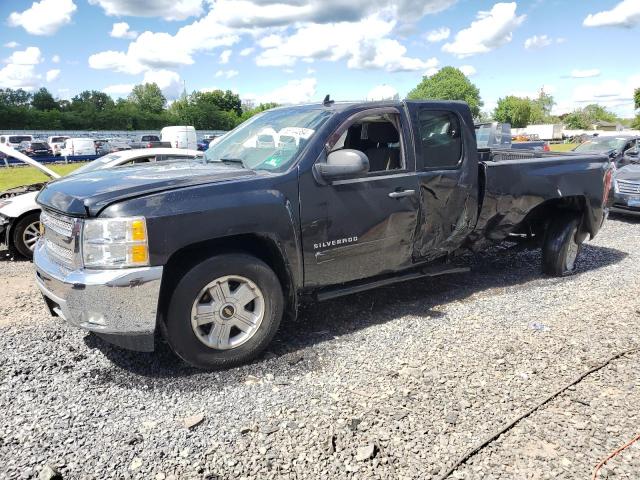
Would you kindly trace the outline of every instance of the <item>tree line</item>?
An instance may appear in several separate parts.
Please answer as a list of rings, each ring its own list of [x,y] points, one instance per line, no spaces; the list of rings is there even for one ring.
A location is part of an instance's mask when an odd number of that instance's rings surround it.
[[[0,129],[54,130],[148,130],[159,129],[168,125],[192,125],[199,130],[229,130],[253,115],[277,105],[273,103],[256,105],[243,104],[239,96],[230,91],[215,90],[207,92],[194,91],[191,95],[184,95],[170,104],[156,83],[146,83],[135,86],[128,97],[115,100],[104,92],[93,90],[83,91],[69,100],[57,99],[44,87],[32,93],[21,89],[0,89]]]
[[[482,111],[483,104],[479,90],[459,69],[448,66],[431,76],[425,76],[422,80],[408,95],[408,99],[426,99],[459,100],[467,102],[476,121],[489,121],[493,120],[504,123],[510,123],[513,128],[521,128],[531,124],[562,123],[572,129],[591,129],[595,123],[604,121],[622,124],[640,129],[640,114],[632,121],[618,118],[614,113],[597,104],[591,104],[567,114],[556,116],[550,114],[555,103],[554,97],[541,90],[536,98],[520,97],[511,95],[498,99],[496,108],[491,112]],[[640,89],[636,89],[634,97],[636,110],[640,110]]]
[[[83,91],[69,100],[57,99],[44,87],[32,93],[19,89],[0,89],[0,129],[85,130],[139,130],[158,129],[168,125],[192,125],[199,130],[229,130],[258,112],[274,107],[275,102],[257,105],[243,104],[239,96],[230,91],[215,90],[208,92],[195,91],[189,95],[184,94],[170,104],[156,83],[146,83],[135,86],[128,97],[114,100],[106,93],[93,90]],[[597,122],[618,122],[640,129],[640,113],[635,119],[630,121],[618,118],[614,113],[596,104],[591,104],[564,115],[556,116],[550,114],[556,100],[542,89],[536,98],[508,96],[499,99],[493,112],[482,111],[483,104],[479,90],[458,68],[447,66],[431,76],[426,76],[408,95],[408,99],[461,100],[467,102],[476,121],[497,121],[510,124],[515,128],[525,127],[530,124],[551,123],[564,123],[567,127],[575,129],[590,129]],[[636,89],[634,97],[636,109],[640,110],[640,89]]]

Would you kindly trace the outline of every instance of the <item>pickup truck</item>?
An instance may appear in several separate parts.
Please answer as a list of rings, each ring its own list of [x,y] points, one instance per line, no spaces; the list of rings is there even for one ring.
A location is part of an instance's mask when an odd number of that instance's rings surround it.
[[[283,317],[295,318],[300,305],[402,281],[457,271],[450,260],[466,250],[476,251],[507,240],[542,249],[542,268],[547,274],[561,276],[574,273],[582,242],[596,235],[607,215],[612,168],[605,155],[551,155],[540,152],[478,150],[470,108],[463,102],[417,102],[335,103],[326,98],[323,103],[278,108],[256,115],[220,139],[205,152],[205,161],[174,163],[98,171],[50,182],[38,195],[44,232],[35,249],[36,280],[50,312],[119,346],[139,350],[153,350],[156,338],[164,339],[181,359],[199,368],[223,368],[247,362],[261,353],[273,338]]]
[[[150,148],[171,148],[172,146],[170,142],[162,142],[158,135],[152,135],[148,134],[146,135],[140,135],[136,137],[129,142],[129,146],[133,149]]]

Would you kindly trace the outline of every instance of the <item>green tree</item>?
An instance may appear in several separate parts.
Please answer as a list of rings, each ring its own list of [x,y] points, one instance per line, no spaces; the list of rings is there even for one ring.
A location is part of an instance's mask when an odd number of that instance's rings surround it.
[[[161,90],[156,83],[146,83],[137,85],[134,87],[128,98],[130,102],[136,105],[143,111],[157,114],[162,112],[166,105],[167,101]]]
[[[32,96],[30,93],[22,89],[12,89],[9,88],[5,89],[0,89],[0,105],[11,107],[27,106],[30,104]]]
[[[42,87],[38,91],[34,93],[31,102],[31,106],[35,109],[40,111],[57,110],[59,109],[59,105],[50,92],[46,88]]]
[[[634,91],[634,101],[635,109],[640,109],[640,88],[636,88]]]
[[[110,96],[103,92],[93,90],[91,91],[85,90],[71,99],[71,109],[77,111],[93,110],[99,112],[101,112],[113,107],[115,104],[113,100]]]
[[[480,113],[480,109],[483,105],[478,88],[465,76],[463,72],[454,67],[446,66],[432,76],[424,76],[421,82],[412,90],[408,93],[408,98],[417,100],[426,99],[453,100],[459,100],[467,102],[474,117],[478,117]]]
[[[498,100],[493,116],[496,121],[504,123],[510,123],[513,128],[522,128],[527,126],[531,117],[532,108],[530,99],[513,96],[508,96]]]
[[[579,109],[578,109],[564,117],[563,121],[568,128],[573,129],[591,129],[594,124],[600,121],[613,122],[617,122],[618,120],[617,116],[612,112],[601,106],[596,104],[591,104]]]

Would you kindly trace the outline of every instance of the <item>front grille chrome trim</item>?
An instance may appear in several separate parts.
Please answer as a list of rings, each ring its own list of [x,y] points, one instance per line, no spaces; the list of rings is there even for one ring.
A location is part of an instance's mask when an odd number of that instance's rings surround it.
[[[82,220],[78,218],[70,217],[42,210],[41,221],[44,228],[44,235],[42,239],[45,249],[50,255],[52,260],[69,270],[73,270],[81,267],[80,243],[82,224]]]
[[[619,193],[628,194],[640,194],[640,183],[636,182],[621,180],[617,180],[617,185]]]

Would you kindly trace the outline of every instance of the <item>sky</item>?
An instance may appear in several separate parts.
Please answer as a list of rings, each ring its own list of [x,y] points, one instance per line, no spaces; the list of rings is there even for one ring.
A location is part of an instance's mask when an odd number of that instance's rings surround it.
[[[623,117],[633,117],[633,89],[640,86],[640,63],[637,56],[640,39],[640,0],[523,0],[506,2],[483,0],[121,0],[0,0],[0,18],[4,22],[0,35],[0,88],[48,89],[58,98],[70,98],[83,90],[101,90],[115,97],[126,97],[135,83],[156,82],[171,101],[183,91],[229,89],[251,102],[299,103],[320,100],[328,93],[335,100],[380,99],[397,93],[401,99],[423,79],[447,64],[460,68],[480,90],[485,112],[494,110],[498,98],[510,95],[536,97],[541,88],[555,97],[554,114],[563,114],[590,103],[599,103]]]

